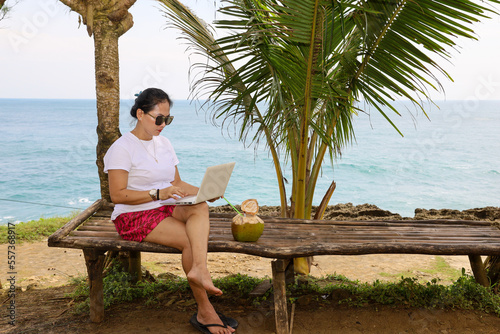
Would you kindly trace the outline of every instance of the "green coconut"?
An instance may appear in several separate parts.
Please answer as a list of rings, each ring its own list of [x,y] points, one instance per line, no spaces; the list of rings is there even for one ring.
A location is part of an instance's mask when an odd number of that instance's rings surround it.
[[[253,215],[245,215],[247,216],[236,215],[233,219],[231,226],[233,236],[236,241],[249,242],[253,242],[258,240],[262,234],[264,229],[264,223],[260,217]]]

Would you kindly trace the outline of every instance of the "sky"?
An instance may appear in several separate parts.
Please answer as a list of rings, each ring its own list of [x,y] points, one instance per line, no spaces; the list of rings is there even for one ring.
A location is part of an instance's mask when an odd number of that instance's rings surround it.
[[[93,38],[89,37],[83,24],[79,28],[78,15],[57,0],[20,0],[14,7],[8,19],[0,21],[0,98],[44,98],[95,99],[94,56]],[[151,0],[138,0],[130,10],[134,18],[134,27],[119,38],[120,76],[120,93],[122,99],[133,99],[134,94],[147,87],[155,86],[164,89],[175,100],[189,98],[189,72],[190,60],[184,44],[175,30],[165,29],[166,23],[158,2]],[[498,16],[473,25],[479,41],[459,40],[460,49],[451,51],[454,59],[440,63],[453,78],[453,82],[441,75],[437,75],[445,91],[430,94],[434,100],[500,100],[500,20]],[[185,0],[185,4],[209,23],[216,17],[214,10],[214,0]]]

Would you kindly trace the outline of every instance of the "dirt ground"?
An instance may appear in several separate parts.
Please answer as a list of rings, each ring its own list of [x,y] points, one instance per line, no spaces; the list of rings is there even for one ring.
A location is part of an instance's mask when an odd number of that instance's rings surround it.
[[[106,320],[100,324],[92,324],[86,316],[75,316],[71,314],[71,299],[64,295],[75,287],[67,286],[69,278],[85,275],[85,265],[81,250],[50,248],[43,242],[18,244],[19,264],[16,300],[16,327],[9,326],[6,309],[10,305],[5,293],[2,297],[2,316],[0,326],[0,333],[152,333],[156,332],[171,333],[197,333],[187,322],[194,311],[194,307],[169,307],[157,308],[138,303],[115,306],[106,311]],[[497,333],[500,326],[500,318],[478,312],[466,311],[451,311],[381,307],[370,307],[357,309],[336,305],[313,305],[299,302],[294,313],[293,333]],[[316,277],[337,273],[354,280],[369,282],[376,280],[397,280],[402,274],[427,280],[438,277],[445,284],[443,273],[435,270],[436,257],[423,255],[365,255],[361,256],[320,256],[314,258],[311,274]],[[255,307],[243,303],[219,303],[215,297],[213,301],[217,309],[236,318],[241,323],[237,333],[274,333],[274,316],[272,304]],[[238,273],[259,277],[271,276],[270,259],[231,253],[209,254],[209,266],[214,278]],[[182,275],[179,255],[144,253],[142,257],[143,265],[152,273],[170,272],[177,275]],[[452,269],[470,271],[467,256],[441,257]],[[6,270],[2,270],[1,283],[7,284]],[[6,245],[1,245],[0,254],[6,254]]]
[[[90,322],[88,316],[76,316],[71,313],[72,300],[65,295],[73,290],[75,286],[67,285],[71,277],[86,276],[85,264],[81,250],[49,248],[46,241],[16,245],[16,293],[15,306],[16,326],[9,325],[9,306],[11,302],[7,295],[9,274],[6,261],[1,261],[0,281],[3,285],[3,292],[0,296],[2,303],[0,333],[156,333],[198,333],[187,321],[196,310],[193,304],[162,307],[148,306],[141,302],[117,305],[106,311],[104,323],[96,324]],[[474,333],[499,333],[500,317],[475,311],[452,311],[368,306],[363,308],[352,308],[334,303],[314,303],[304,299],[297,302],[293,315],[293,333]],[[470,274],[470,267],[466,256],[439,257],[424,255],[393,255],[332,256],[319,256],[314,258],[311,276],[320,277],[330,274],[341,274],[352,280],[364,282],[383,281],[396,281],[403,275],[426,280],[437,278],[444,284],[450,282],[455,274],[464,268]],[[221,301],[213,297],[212,302],[218,310],[237,319],[240,323],[237,333],[274,334],[274,314],[271,302],[255,307],[242,300]],[[257,277],[271,276],[270,259],[231,253],[210,253],[208,264],[214,278],[239,273]],[[143,267],[155,275],[166,271],[183,277],[179,255],[143,253],[142,258]],[[0,245],[0,254],[8,254],[7,245]]]

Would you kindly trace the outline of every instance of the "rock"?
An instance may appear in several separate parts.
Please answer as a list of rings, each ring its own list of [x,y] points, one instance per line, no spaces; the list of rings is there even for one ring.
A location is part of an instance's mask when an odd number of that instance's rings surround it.
[[[500,207],[491,207],[478,208],[463,210],[463,211],[448,209],[428,209],[430,210],[419,208],[415,209],[415,219],[446,219],[469,220],[478,220],[493,221],[500,220]]]
[[[474,220],[500,221],[500,208],[491,206],[480,208],[467,209],[462,211],[450,209],[427,209],[419,208],[415,209],[415,213],[414,217],[403,217],[396,213],[381,209],[374,205],[370,204],[354,205],[351,203],[342,203],[334,205],[328,206],[325,212],[323,219],[328,220],[392,220],[415,219],[443,219]],[[263,217],[280,217],[280,206],[261,206],[259,209],[259,215]],[[226,213],[234,213],[234,210],[228,205],[217,207],[209,209],[213,212]],[[312,217],[313,216],[317,207],[313,207]],[[239,211],[240,206],[236,206]]]
[[[348,290],[343,288],[334,288],[330,295],[332,300],[337,301],[346,300],[352,298],[353,294]]]
[[[488,207],[471,209],[467,210],[465,210],[462,212],[472,215],[478,219],[483,220],[492,220],[490,221],[500,220],[500,208],[498,207],[494,207],[490,206]]]
[[[303,306],[307,306],[311,304],[312,300],[312,296],[308,294],[309,295],[303,295],[297,298],[296,303],[299,305]]]
[[[169,272],[165,272],[157,275],[157,278],[161,280],[175,280],[179,279],[179,276],[176,275]]]
[[[374,220],[383,218],[384,219],[399,220],[403,218],[399,214],[395,214],[389,211],[381,209],[374,205],[370,204],[364,204],[355,206],[351,203],[346,203],[327,207],[323,218],[333,220]]]

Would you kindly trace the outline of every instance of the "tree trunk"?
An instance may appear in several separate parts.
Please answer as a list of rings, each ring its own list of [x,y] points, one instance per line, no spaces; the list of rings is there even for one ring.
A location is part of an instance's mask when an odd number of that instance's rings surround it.
[[[487,275],[490,285],[490,286],[494,287],[495,292],[498,292],[499,286],[498,288],[498,284],[500,281],[500,256],[488,256],[486,260],[485,261],[485,267],[487,271]]]
[[[113,142],[121,136],[119,129],[119,71],[118,36],[115,29],[110,29],[109,21],[105,18],[96,20],[93,27],[95,52],[95,70],[97,111],[98,121],[97,129],[98,141],[96,151],[96,165],[97,163],[100,182],[101,198],[110,201],[109,190],[109,185],[107,175],[103,172],[104,166],[103,159],[106,152]]]
[[[6,1],[7,0],[0,0],[0,21],[4,19],[6,17],[8,10],[9,12],[9,8],[8,6],[4,6]]]
[[[96,93],[98,122],[97,129],[98,139],[96,161],[100,181],[101,197],[110,202],[108,176],[103,172],[104,166],[103,157],[113,142],[121,136],[119,129],[119,106],[120,102],[118,40],[120,36],[130,29],[133,25],[132,15],[127,11],[137,0],[60,0],[74,11],[80,14],[83,22],[87,27],[88,36],[94,36],[95,58]]]

